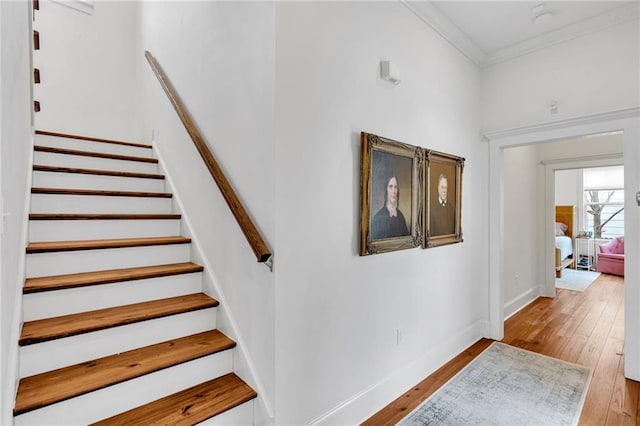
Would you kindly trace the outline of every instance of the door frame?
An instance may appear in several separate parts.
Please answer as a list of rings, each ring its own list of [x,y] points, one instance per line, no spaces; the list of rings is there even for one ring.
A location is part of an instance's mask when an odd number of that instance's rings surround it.
[[[623,132],[625,199],[625,256],[631,259],[638,259],[640,255],[640,218],[639,207],[636,203],[636,193],[640,187],[640,106],[615,111],[485,133],[484,137],[489,143],[489,337],[500,341],[504,336],[504,227],[503,154],[505,148],[549,142],[619,131]],[[625,262],[625,290],[624,294],[625,314],[625,377],[640,381],[640,269],[637,262]],[[545,264],[550,264],[549,254],[545,252]],[[553,246],[550,233],[548,245]],[[545,204],[549,203],[547,194]]]

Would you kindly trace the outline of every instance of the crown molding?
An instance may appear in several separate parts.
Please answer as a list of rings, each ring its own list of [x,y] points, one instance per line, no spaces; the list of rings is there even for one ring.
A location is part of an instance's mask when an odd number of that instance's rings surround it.
[[[593,155],[562,158],[543,160],[539,163],[546,166],[551,165],[581,163],[599,161],[618,161],[624,159],[624,152],[614,152],[616,153],[600,154],[595,154]]]
[[[485,53],[463,32],[456,26],[429,1],[421,1],[399,0],[420,19],[429,26],[476,65],[481,67],[485,58]]]
[[[54,2],[62,5],[76,10],[89,15],[92,15],[94,11],[94,0],[51,0]]]
[[[605,121],[609,121],[632,118],[640,118],[640,107],[629,108],[571,118],[530,125],[501,130],[484,132],[483,135],[484,140],[490,142],[493,140],[508,137],[516,136],[538,132],[552,130],[574,126],[591,124]]]
[[[486,67],[510,60],[551,46],[565,42],[620,24],[638,19],[638,2],[633,2],[629,4],[609,11],[603,14],[590,18],[578,22],[521,42],[503,49],[498,50],[485,56],[482,66]]]
[[[476,65],[483,68],[511,60],[551,46],[565,42],[617,25],[639,19],[639,11],[638,2],[633,2],[600,15],[582,20],[578,22],[524,41],[494,52],[486,54],[462,31],[447,17],[443,14],[429,0],[399,0],[420,19],[435,31]]]

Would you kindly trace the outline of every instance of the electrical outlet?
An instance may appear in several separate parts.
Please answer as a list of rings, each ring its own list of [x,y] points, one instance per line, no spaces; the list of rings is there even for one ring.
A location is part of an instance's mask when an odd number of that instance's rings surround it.
[[[399,345],[401,344],[403,339],[403,335],[402,330],[398,329],[396,331],[396,335],[397,345]]]

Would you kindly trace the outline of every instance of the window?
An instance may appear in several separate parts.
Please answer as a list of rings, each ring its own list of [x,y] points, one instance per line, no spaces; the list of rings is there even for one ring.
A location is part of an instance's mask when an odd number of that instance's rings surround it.
[[[611,238],[624,235],[624,170],[622,166],[583,169],[583,209],[585,230],[590,231],[595,238]]]

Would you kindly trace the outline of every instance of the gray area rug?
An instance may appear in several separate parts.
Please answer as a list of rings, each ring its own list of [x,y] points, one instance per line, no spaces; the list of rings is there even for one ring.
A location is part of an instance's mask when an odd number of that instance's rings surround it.
[[[592,375],[592,369],[495,342],[414,411],[397,424],[402,426],[427,425],[548,425],[577,425]]]
[[[576,270],[569,268],[562,269],[562,278],[556,278],[556,287],[576,291],[583,292],[600,276],[599,272],[588,271],[584,270]]]

